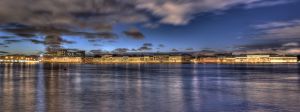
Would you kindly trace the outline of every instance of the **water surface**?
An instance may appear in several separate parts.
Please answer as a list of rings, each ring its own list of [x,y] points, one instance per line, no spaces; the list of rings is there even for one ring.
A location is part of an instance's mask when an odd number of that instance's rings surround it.
[[[287,65],[229,65],[207,64],[138,64],[131,65],[129,64],[94,65],[73,64],[0,64],[0,112],[18,111],[23,112],[42,112],[46,111],[53,112],[151,112],[214,112],[218,111],[225,112],[267,112],[271,111],[276,112],[300,112],[300,65],[295,64]]]

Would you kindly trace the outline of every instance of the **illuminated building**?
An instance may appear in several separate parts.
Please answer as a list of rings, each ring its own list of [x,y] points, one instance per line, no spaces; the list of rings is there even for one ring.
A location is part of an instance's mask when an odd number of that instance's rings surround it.
[[[176,55],[174,56],[169,56],[169,62],[173,63],[171,62],[180,63],[186,63],[190,62],[192,58],[190,57],[192,56],[184,55]]]
[[[236,57],[235,62],[238,63],[266,63],[270,62],[270,55],[246,55],[248,56],[240,57]]]
[[[83,61],[82,57],[43,57],[42,62],[49,63],[82,63]]]
[[[39,62],[39,58],[37,56],[33,56],[17,55],[9,55],[5,56],[0,56],[0,62],[5,63],[35,63]]]
[[[297,63],[297,57],[283,56],[279,56],[261,55],[247,55],[245,56],[229,57],[230,56],[224,57],[202,57],[193,59],[192,62],[197,63]]]
[[[297,57],[270,57],[270,62],[273,63],[297,63],[298,61],[297,62]]]
[[[57,50],[52,50],[47,52],[42,58],[42,62],[49,63],[80,63],[84,62],[83,58],[85,57],[85,51],[78,50],[74,49],[55,49]]]
[[[175,55],[171,56],[167,55],[156,55],[138,56],[120,56],[106,55],[102,55],[104,56],[92,59],[87,59],[92,63],[181,63],[190,62],[191,58],[190,56],[180,55]]]
[[[236,58],[235,62],[240,63],[297,63],[297,57],[282,56],[278,56],[262,55],[248,55],[245,57],[236,57]]]

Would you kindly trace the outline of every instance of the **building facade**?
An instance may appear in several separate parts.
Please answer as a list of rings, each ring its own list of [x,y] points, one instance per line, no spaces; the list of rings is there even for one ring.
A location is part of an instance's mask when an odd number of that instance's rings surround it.
[[[84,62],[82,57],[43,57],[41,61],[47,63],[83,63]]]
[[[293,56],[279,56],[261,55],[246,55],[246,56],[228,57],[204,57],[194,58],[192,61],[192,62],[197,63],[297,63],[298,61],[297,57]]]
[[[40,61],[38,56],[33,56],[17,55],[8,55],[6,56],[0,56],[0,62],[5,63],[5,62],[10,63],[36,63]]]
[[[94,63],[189,63],[191,60],[191,56],[177,55],[170,56],[168,55],[160,55],[142,56],[118,56],[108,55],[104,55],[102,56],[97,58],[93,58],[91,62],[90,60],[89,62]]]

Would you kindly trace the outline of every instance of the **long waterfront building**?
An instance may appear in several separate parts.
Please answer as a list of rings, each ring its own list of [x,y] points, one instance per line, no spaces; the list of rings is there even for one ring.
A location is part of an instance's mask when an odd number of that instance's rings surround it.
[[[13,62],[14,63],[33,62],[38,63],[36,62],[51,63],[90,63],[99,64],[122,63],[226,63],[230,64],[247,63],[295,63],[299,62],[299,57],[295,56],[285,56],[263,55],[256,55],[234,56],[230,56],[232,55],[224,56],[196,56],[177,54],[178,55],[170,54],[171,55],[165,54],[140,55],[119,55],[113,54],[107,55],[103,55],[96,57],[85,57],[81,54],[82,55],[63,55],[57,56],[55,55],[51,56],[48,55],[40,57],[34,56],[23,56],[19,55],[13,56],[14,55],[6,56],[0,56],[0,63],[9,63]]]

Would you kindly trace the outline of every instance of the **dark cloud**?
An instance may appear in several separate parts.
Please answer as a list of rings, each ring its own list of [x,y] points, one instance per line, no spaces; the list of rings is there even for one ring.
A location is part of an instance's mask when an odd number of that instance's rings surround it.
[[[2,47],[8,47],[7,44],[1,43],[0,42],[0,47],[4,48]]]
[[[152,43],[144,43],[143,46],[150,47],[154,46],[153,45]]]
[[[186,51],[193,51],[195,49],[191,48],[186,48]]]
[[[149,51],[153,49],[152,46],[153,48],[153,44],[151,43],[144,43],[142,46],[137,49],[134,50],[141,51]]]
[[[162,48],[166,46],[162,44],[160,44],[159,43],[158,47]]]
[[[26,39],[26,40],[31,42],[35,44],[45,44],[45,42],[40,40],[34,39]]]
[[[10,39],[15,38],[15,36],[0,36],[0,39]]]
[[[172,49],[171,50],[171,51],[176,52],[178,52],[178,50],[174,48]]]
[[[8,32],[17,35],[15,36],[26,37],[31,38],[37,36],[37,34],[50,35],[59,35],[79,36],[84,37],[90,39],[98,39],[96,38],[105,39],[114,39],[118,37],[117,35],[111,32],[85,32],[72,29],[69,27],[48,26],[27,26],[23,25],[21,26],[14,24],[11,24],[5,26],[11,26],[9,27],[2,27],[2,31]]]
[[[103,45],[96,43],[94,43],[93,46],[103,46]]]
[[[9,52],[4,51],[0,51],[0,54],[8,54]]]
[[[105,42],[111,43],[115,43],[117,41],[115,40],[109,40]]]
[[[139,48],[136,50],[141,51],[149,51],[153,49],[151,47],[143,46]]]
[[[300,20],[289,20],[287,21],[277,21],[261,24],[253,25],[252,27],[259,33],[249,36],[253,38],[252,42],[245,45],[240,45],[235,47],[235,53],[238,54],[295,54],[298,48],[299,48],[300,40]]]
[[[62,43],[69,44],[75,44],[77,42],[73,41],[62,39]]]
[[[134,51],[135,52],[139,50],[135,49],[131,49],[131,51]]]
[[[6,43],[6,45],[11,44],[23,42],[23,40],[9,39],[10,40],[5,40],[3,41],[5,45]]]
[[[95,50],[90,50],[89,52],[93,54],[93,55],[97,55],[109,53],[108,51],[100,50],[102,49],[99,49]]]
[[[245,45],[236,46],[235,54],[294,54],[295,49],[298,49],[300,44],[300,39],[279,39],[274,40],[271,40],[259,42],[252,43]]]
[[[111,52],[118,53],[125,53],[129,51],[129,49],[127,48],[117,48],[115,49]]]
[[[35,26],[61,25],[70,26],[78,26],[92,28],[105,29],[110,28],[110,24],[119,23],[123,23],[142,22],[147,21],[148,16],[135,9],[135,0],[71,0],[73,1],[65,0],[50,0],[52,1],[44,0],[33,1],[31,0],[23,0],[16,3],[9,0],[2,0],[0,5],[1,7],[0,14],[1,18],[1,22],[13,22],[24,23]],[[30,3],[30,5],[27,4]]]
[[[3,24],[1,30],[10,33],[14,34],[14,35],[22,38],[12,40],[8,40],[4,42],[7,44],[16,43],[18,42],[29,41],[35,44],[42,44],[46,45],[47,49],[51,49],[53,48],[57,49],[61,47],[62,44],[72,44],[76,43],[74,41],[70,41],[62,38],[63,35],[70,36],[79,36],[87,39],[90,41],[96,41],[100,39],[116,39],[117,35],[113,33],[109,32],[84,32],[73,30],[67,28],[61,27],[60,28],[51,26],[42,26],[44,27],[38,26],[38,27],[19,24],[8,24],[3,26]],[[44,36],[44,40],[40,40],[36,39],[42,37],[43,34]],[[37,37],[37,35],[42,35],[39,37]],[[9,37],[4,37],[7,38]]]
[[[198,13],[205,13],[226,10],[239,5],[248,6],[247,8],[263,7],[291,3],[292,0],[71,0],[21,0],[17,1],[7,0],[1,0],[0,7],[0,22],[5,23],[15,22],[20,23],[27,24],[31,26],[47,26],[51,25],[60,26],[77,26],[102,30],[106,30],[111,28],[111,26],[117,23],[151,23],[153,24],[150,18],[154,16],[158,19],[158,23],[178,25],[186,24]]]
[[[45,39],[44,43],[46,46],[48,51],[51,50],[49,51],[53,50],[62,48],[62,47],[61,45],[65,43],[66,44],[72,44],[76,43],[73,41],[69,41],[64,39],[59,36],[55,35],[48,35],[50,36],[46,36]]]
[[[226,52],[222,51],[216,49],[204,48],[204,49],[195,53],[195,55],[209,56],[213,56],[217,54],[221,54]]]
[[[134,39],[144,39],[145,37],[144,36],[139,30],[135,29],[131,29],[127,31],[122,32],[126,35],[126,36],[131,37]]]
[[[118,37],[118,35],[111,32],[100,32],[96,33],[86,32],[73,32],[65,35],[81,35],[81,36],[86,38],[89,39],[117,39]]]

